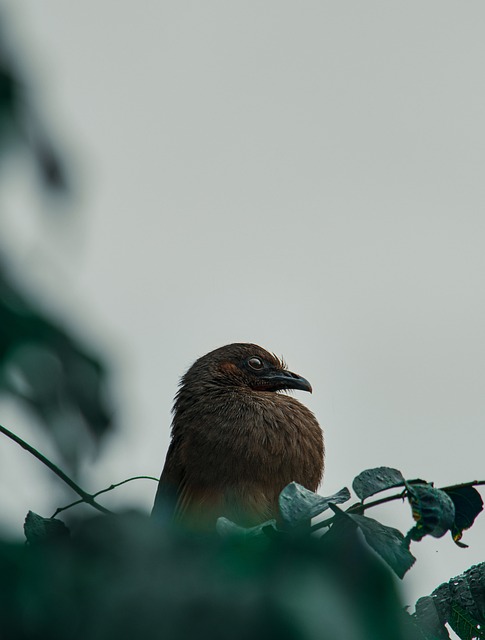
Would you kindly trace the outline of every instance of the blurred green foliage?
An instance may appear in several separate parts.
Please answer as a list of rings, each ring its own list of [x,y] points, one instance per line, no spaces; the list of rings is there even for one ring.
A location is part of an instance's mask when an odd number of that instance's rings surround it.
[[[91,435],[96,443],[112,424],[112,411],[106,390],[106,368],[99,358],[46,310],[39,301],[23,290],[17,283],[14,266],[2,256],[2,246],[10,241],[0,228],[0,391],[10,393],[33,412],[52,438],[66,463],[74,470],[83,454],[83,444],[87,441],[80,436],[83,431]],[[1,168],[13,150],[22,149],[26,159],[34,163],[41,178],[41,189],[51,194],[67,191],[67,173],[62,160],[36,111],[35,103],[24,80],[15,55],[8,49],[4,31],[0,31],[0,189],[2,182]]]
[[[99,639],[168,638],[172,640],[232,638],[238,640],[260,638],[340,640],[397,640],[414,637],[406,630],[406,621],[391,575],[373,554],[365,549],[356,534],[330,540],[289,535],[251,539],[239,537],[195,536],[160,527],[143,515],[133,513],[115,516],[102,516],[83,522],[71,538],[56,533],[27,546],[3,544],[0,548],[0,618],[3,638]]]

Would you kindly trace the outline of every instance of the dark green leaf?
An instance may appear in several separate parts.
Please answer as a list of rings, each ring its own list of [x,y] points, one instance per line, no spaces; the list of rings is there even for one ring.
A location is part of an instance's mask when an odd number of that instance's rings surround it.
[[[413,615],[416,625],[422,632],[426,640],[449,640],[450,636],[443,622],[440,618],[434,599],[430,596],[426,596],[419,599],[416,604],[415,611]]]
[[[419,599],[416,605],[416,610],[413,616],[420,627],[428,632],[434,631],[435,636],[429,635],[429,638],[448,638],[444,625],[449,623],[461,639],[485,638],[485,562],[472,567],[463,573],[442,584],[433,591],[431,595]],[[437,635],[437,630],[441,624],[442,635]]]
[[[348,518],[354,522],[361,530],[368,545],[381,556],[381,557],[394,571],[401,579],[409,569],[415,563],[415,558],[410,552],[405,543],[405,539],[402,533],[396,529],[382,524],[374,519],[359,515],[349,513],[343,511],[334,505],[330,505],[331,509],[342,517]]]
[[[451,615],[449,621],[448,621],[453,630],[457,633],[461,640],[468,640],[481,639],[485,638],[485,627],[483,627],[472,617],[468,611],[456,603],[453,603],[451,607]]]
[[[295,482],[292,482],[284,488],[279,497],[279,505],[281,516],[285,524],[292,528],[307,522],[329,508],[330,503],[339,504],[345,502],[350,499],[350,493],[348,489],[344,488],[332,496],[327,497],[323,497],[309,490]]]
[[[24,523],[24,531],[28,544],[35,544],[42,542],[56,540],[69,536],[69,531],[65,524],[60,520],[49,518],[45,518],[29,510]]]
[[[89,442],[88,433],[98,440],[110,428],[112,411],[107,393],[107,374],[103,365],[61,325],[56,323],[25,295],[21,293],[0,261],[0,390],[9,392],[35,413],[46,427],[57,445],[66,463],[75,468],[83,451],[82,447]]]
[[[421,540],[425,535],[430,535],[437,538],[442,537],[448,530],[452,528],[455,518],[455,508],[452,500],[447,493],[430,485],[412,485],[406,484],[408,495],[408,499],[412,509],[413,516],[417,524],[407,533],[407,538],[417,541]]]
[[[461,487],[460,486],[453,488],[444,490],[446,494],[450,497],[453,502],[455,509],[455,517],[454,522],[451,528],[451,532],[453,539],[458,546],[465,547],[469,546],[460,542],[464,530],[470,528],[478,514],[483,510],[483,501],[479,492],[473,486],[467,486]]]
[[[372,495],[390,488],[398,486],[403,486],[405,481],[400,471],[396,469],[388,467],[376,467],[378,468],[368,469],[360,473],[354,480],[352,484],[353,489],[359,498],[363,500]]]

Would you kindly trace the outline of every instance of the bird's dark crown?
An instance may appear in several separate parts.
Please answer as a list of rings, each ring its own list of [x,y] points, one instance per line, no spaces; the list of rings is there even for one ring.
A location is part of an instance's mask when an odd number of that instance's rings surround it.
[[[288,370],[284,361],[257,345],[248,343],[234,343],[219,348],[198,359],[182,378],[177,400],[186,392],[208,392],[212,389],[232,389],[237,388],[254,392],[274,392],[286,389],[298,389],[312,392],[311,385],[307,380]]]

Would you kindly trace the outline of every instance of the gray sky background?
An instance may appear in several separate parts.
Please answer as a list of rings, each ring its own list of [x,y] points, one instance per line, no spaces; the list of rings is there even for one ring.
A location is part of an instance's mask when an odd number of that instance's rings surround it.
[[[424,477],[440,486],[483,477],[485,354],[484,328],[485,150],[484,3],[476,1],[381,2],[193,1],[154,2],[4,0],[5,15],[23,51],[41,104],[78,177],[72,221],[40,223],[34,213],[33,178],[21,164],[10,165],[2,196],[2,226],[8,229],[10,256],[52,306],[112,358],[120,399],[121,430],[88,471],[92,490],[140,473],[159,475],[168,443],[171,405],[179,377],[197,356],[231,341],[253,341],[284,356],[291,368],[311,380],[315,394],[299,394],[325,428],[327,459],[322,493],[330,495],[366,467],[394,465],[408,477]],[[4,528],[18,533],[28,508],[47,516],[64,500],[62,490],[32,458],[8,442],[0,445],[0,503]],[[471,549],[459,550],[449,538],[424,541],[412,549],[419,560],[405,581],[411,601],[485,557],[483,517],[464,538]],[[145,481],[106,496],[106,505],[151,507],[156,484]],[[29,419],[3,400],[1,421],[49,453],[41,434],[28,429]],[[412,524],[408,507],[399,504],[374,515],[405,530]]]

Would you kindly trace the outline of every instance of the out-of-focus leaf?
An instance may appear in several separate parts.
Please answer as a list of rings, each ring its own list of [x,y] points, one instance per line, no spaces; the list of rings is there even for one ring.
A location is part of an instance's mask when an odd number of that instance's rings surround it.
[[[18,57],[15,52],[8,51],[0,32],[0,156],[5,155],[10,148],[3,143],[7,141],[17,143],[21,140],[29,144],[30,158],[35,164],[41,178],[43,186],[51,193],[66,192],[68,184],[65,165],[46,132],[42,120],[36,110],[36,106],[17,62]]]
[[[24,523],[24,531],[27,541],[30,545],[49,541],[53,541],[69,536],[69,531],[65,524],[59,520],[51,518],[45,518],[29,510]]]
[[[32,150],[40,177],[45,187],[51,191],[58,192],[66,192],[68,188],[68,179],[65,166],[53,144],[43,132],[39,128],[38,124],[36,128],[33,132],[33,139],[31,142]]]
[[[0,132],[3,125],[3,120],[6,116],[6,114],[10,114],[14,107],[16,99],[16,85],[11,73],[5,66],[0,63]]]
[[[216,531],[223,537],[234,537],[253,538],[261,536],[265,534],[265,529],[270,528],[276,531],[276,520],[272,519],[264,522],[256,526],[248,528],[243,527],[224,517],[219,517],[216,523]]]
[[[410,552],[405,543],[405,539],[402,533],[396,529],[385,525],[371,518],[364,516],[350,513],[343,511],[334,505],[330,505],[331,509],[340,517],[349,519],[361,530],[367,543],[393,570],[401,579],[409,569],[415,563],[415,558]]]
[[[452,500],[448,494],[441,490],[435,488],[430,485],[412,485],[406,484],[408,495],[408,499],[412,509],[413,516],[417,524],[407,533],[407,538],[412,540],[419,541],[426,535],[430,535],[437,538],[442,537],[446,532],[452,528],[455,518],[455,508]]]
[[[404,486],[405,480],[400,471],[396,469],[388,467],[379,467],[365,470],[355,477],[352,484],[353,489],[359,498],[363,500],[372,495],[390,488],[398,486]]]
[[[50,320],[43,312],[25,298],[5,276],[0,266],[0,391],[8,391],[26,405],[46,426],[58,447],[64,459],[71,467],[75,467],[83,442],[83,430],[98,439],[110,428],[112,411],[106,388],[106,371],[100,361],[89,353],[81,344],[59,325]]]
[[[471,638],[485,638],[485,562],[478,565],[473,566],[462,574],[453,578],[435,589],[430,596],[426,596],[417,600],[415,612],[413,616],[418,626],[430,634],[426,637],[444,639],[449,637],[444,625],[448,623],[462,640],[471,640]]]
[[[469,546],[460,542],[464,530],[470,528],[478,514],[483,510],[483,501],[479,492],[472,486],[460,486],[453,488],[444,490],[446,494],[450,497],[453,502],[455,509],[455,516],[453,524],[451,528],[451,534],[454,541],[458,546],[465,548]]]
[[[296,527],[301,524],[306,523],[314,517],[320,514],[329,508],[330,503],[337,504],[343,503],[350,499],[350,494],[348,489],[344,488],[332,496],[327,497],[323,497],[309,490],[295,482],[292,482],[283,489],[279,497],[279,507],[281,516],[284,523],[289,527]]]

